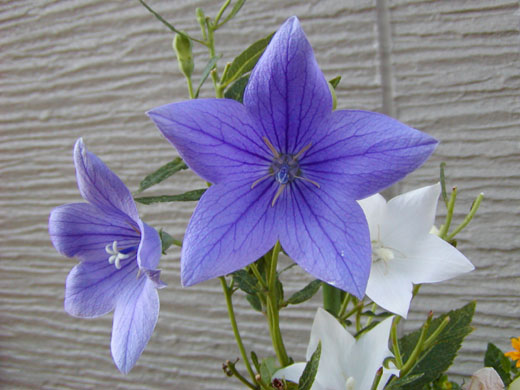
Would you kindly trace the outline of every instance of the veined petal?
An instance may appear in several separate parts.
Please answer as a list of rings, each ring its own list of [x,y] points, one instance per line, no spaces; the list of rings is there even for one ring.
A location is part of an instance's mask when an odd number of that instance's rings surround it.
[[[142,275],[132,288],[127,288],[124,294],[119,297],[114,314],[111,344],[111,349],[114,362],[121,372],[126,374],[130,371],[137,361],[149,340],[157,322],[159,311],[159,300],[157,291],[152,281]]]
[[[214,185],[209,188],[200,199],[187,228],[183,243],[181,258],[181,278],[184,286],[188,286],[211,278],[228,274],[246,266],[265,254],[276,243],[278,222],[276,212],[281,206],[272,207],[271,202],[278,186],[270,179],[260,183],[251,190],[251,180],[240,181]]]
[[[84,199],[90,203],[97,206],[106,212],[125,214],[137,222],[138,218],[138,212],[133,198],[128,189],[118,177],[95,155],[87,150],[83,142],[82,137],[76,141],[74,149],[74,161],[76,169],[76,174],[79,191]]]
[[[406,268],[406,272],[413,283],[417,284],[422,283],[432,283],[444,281],[474,270],[474,266],[463,254],[454,247],[439,237],[432,234],[428,234],[416,241],[416,245],[406,253],[406,265],[401,268]]]
[[[373,264],[371,270],[366,291],[366,295],[379,306],[386,310],[399,315],[405,319],[408,313],[412,297],[413,284],[410,279],[409,272],[405,261],[400,258],[395,258],[388,262],[388,264],[381,261]]]
[[[358,203],[362,208],[367,220],[370,232],[371,240],[379,240],[381,237],[381,223],[385,220],[387,204],[383,196],[379,194],[375,194],[369,197],[358,201]]]
[[[97,262],[83,262],[75,266],[70,272],[66,281],[64,308],[69,314],[77,317],[88,318],[100,316],[109,312],[114,308],[117,300],[129,285],[134,285],[136,282],[138,268],[135,256],[127,259],[121,262],[121,269],[118,269],[105,258]]]
[[[105,250],[106,246],[116,241],[120,249],[138,245],[140,237],[138,226],[134,226],[135,222],[125,215],[118,213],[107,213],[95,206],[85,203],[74,203],[60,206],[52,210],[49,220],[49,233],[53,244],[59,252],[69,257],[77,256],[83,261],[94,261],[107,260],[109,256]]]
[[[271,162],[270,152],[262,137],[243,105],[235,101],[227,99],[197,99],[162,106],[151,110],[147,113],[167,140],[174,146],[190,168],[207,181],[215,183],[236,179],[236,175],[244,175],[248,176],[258,172],[267,170]]]
[[[417,189],[397,196],[388,201],[386,209],[387,214],[381,227],[381,240],[388,245],[403,249],[415,245],[418,237],[427,235],[430,231],[434,223],[438,200],[441,190],[440,183]]]
[[[388,348],[388,343],[393,317],[386,319],[367,332],[361,335],[353,347],[350,358],[347,365],[352,371],[352,375],[355,379],[356,389],[370,389],[377,371],[383,364],[384,359],[392,355]]]
[[[319,279],[361,298],[364,294],[371,264],[371,250],[369,232],[366,220],[361,207],[353,200],[346,198],[344,194],[332,187],[327,189],[317,188],[311,183],[300,181],[287,189],[287,207],[285,224],[281,226],[280,241],[287,254],[306,271]]]
[[[292,17],[284,23],[273,37],[262,56],[253,70],[244,94],[244,104],[253,117],[260,123],[264,134],[272,143],[279,152],[287,154],[295,154],[309,143],[310,135],[321,131],[324,118],[331,114],[332,108],[332,98],[327,82],[318,66],[312,49],[296,17]]]
[[[363,111],[340,110],[332,112],[329,123],[321,125],[329,131],[325,135],[317,134],[312,141],[313,147],[306,153],[301,162],[302,171],[310,174],[320,182],[326,182],[341,187],[351,197],[355,199],[361,199],[378,192],[404,177],[422,164],[430,155],[437,145],[437,141],[428,135],[407,126],[394,119],[378,113]]]
[[[154,270],[158,265],[161,255],[162,247],[161,240],[157,231],[144,222],[140,221],[139,222],[141,233],[141,241],[138,249],[137,260],[139,267],[150,270]]]

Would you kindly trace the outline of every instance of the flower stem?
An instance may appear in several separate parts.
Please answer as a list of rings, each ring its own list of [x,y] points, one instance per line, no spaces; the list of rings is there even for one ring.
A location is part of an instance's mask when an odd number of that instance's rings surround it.
[[[346,293],[342,303],[338,314],[338,318],[342,318],[343,317],[345,313],[351,298],[351,294],[347,293]]]
[[[256,383],[255,375],[250,364],[247,353],[246,352],[239,332],[234,312],[232,301],[232,292],[227,283],[226,279],[223,277],[219,277],[224,293],[226,301],[229,316],[234,335],[243,360],[247,370],[254,383]]]
[[[256,390],[259,388],[255,385],[250,382],[243,376],[239,373],[235,366],[235,363],[231,362],[227,361],[229,362],[226,362],[226,367],[232,375],[234,375],[238,379],[245,385],[251,389]]]
[[[466,227],[475,215],[483,199],[484,195],[483,193],[480,193],[477,197],[473,203],[470,211],[465,218],[462,223],[457,226],[452,233],[448,235],[449,236],[445,239],[449,242],[461,231]]]
[[[401,317],[400,316],[396,316],[393,320],[391,330],[391,335],[392,347],[395,358],[396,365],[399,370],[403,365],[402,357],[401,354],[398,341],[397,332],[397,327],[401,319]]]
[[[444,224],[442,225],[438,236],[445,240],[446,240],[447,236],[451,223],[453,215],[455,202],[457,194],[457,187],[453,187],[453,189],[448,203],[446,219]]]
[[[215,23],[214,21],[215,26],[217,26],[219,22],[222,15],[226,9],[229,5],[231,1],[232,0],[226,0],[224,4],[221,7],[216,17],[215,18]]]
[[[193,84],[191,78],[191,77],[186,76],[187,83],[190,99],[194,99],[195,97],[193,88]]]
[[[267,314],[270,332],[274,349],[282,368],[290,364],[284,344],[279,325],[279,301],[276,283],[277,277],[276,271],[277,267],[279,253],[281,248],[279,242],[277,242],[272,251],[272,257],[266,256],[268,267],[268,275]]]
[[[419,338],[416,345],[414,349],[405,363],[400,370],[399,376],[404,377],[414,366],[421,353],[424,349],[424,345],[426,337],[426,334],[429,328],[432,321],[433,314],[434,313],[430,312],[426,321],[423,325]]]

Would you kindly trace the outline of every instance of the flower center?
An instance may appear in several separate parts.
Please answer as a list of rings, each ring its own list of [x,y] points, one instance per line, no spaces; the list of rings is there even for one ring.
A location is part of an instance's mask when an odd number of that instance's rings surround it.
[[[299,158],[311,147],[311,143],[301,149],[297,154],[293,155],[279,153],[268,139],[267,137],[263,137],[264,141],[273,154],[273,160],[270,166],[269,171],[270,173],[255,181],[251,186],[251,190],[258,184],[268,178],[274,176],[275,181],[280,185],[272,201],[272,205],[273,207],[276,201],[282,193],[287,185],[291,184],[296,179],[300,179],[309,182],[319,188],[321,187],[318,183],[312,180],[301,176],[301,171],[299,165]]]
[[[382,242],[378,240],[376,241],[372,241],[372,259],[373,263],[376,263],[382,261],[386,264],[390,261],[394,259],[394,253],[392,249],[383,246]]]
[[[115,241],[111,244],[106,245],[105,249],[106,253],[110,255],[108,261],[110,264],[114,264],[116,269],[121,269],[121,261],[130,257],[130,253],[137,250],[137,246],[130,247],[119,250],[117,245],[117,241]]]
[[[345,383],[345,390],[354,390],[355,388],[355,381],[353,377],[348,377]]]

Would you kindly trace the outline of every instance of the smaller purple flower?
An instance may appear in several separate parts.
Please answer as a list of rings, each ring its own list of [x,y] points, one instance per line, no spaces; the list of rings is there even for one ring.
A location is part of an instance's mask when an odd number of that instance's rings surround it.
[[[79,190],[82,196],[88,203],[74,203],[56,207],[50,214],[49,231],[52,242],[57,251],[69,257],[77,257],[81,262],[71,270],[66,281],[64,309],[72,316],[84,318],[98,317],[114,310],[111,348],[113,360],[120,371],[126,374],[132,369],[148,342],[158,319],[159,303],[157,289],[165,286],[159,279],[160,271],[156,270],[161,254],[161,242],[157,231],[141,221],[134,201],[127,187],[97,156],[87,151],[81,138],[77,140],[74,150],[74,160]]]

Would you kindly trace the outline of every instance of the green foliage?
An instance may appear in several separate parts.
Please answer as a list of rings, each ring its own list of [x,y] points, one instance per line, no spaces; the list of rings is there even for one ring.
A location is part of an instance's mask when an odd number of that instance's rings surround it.
[[[512,363],[497,346],[492,343],[488,343],[487,349],[485,354],[484,363],[484,367],[493,367],[507,387],[512,381],[511,375]]]
[[[241,103],[243,102],[243,95],[246,87],[249,80],[249,75],[247,75],[240,78],[231,85],[226,91],[224,95],[225,97],[226,98],[235,100]]]
[[[187,35],[175,34],[172,44],[172,47],[176,55],[180,71],[188,78],[190,78],[193,72],[194,66],[194,62],[192,52],[192,41]]]
[[[146,205],[154,203],[168,202],[181,201],[198,201],[203,194],[207,189],[198,189],[196,190],[189,191],[182,194],[174,195],[166,195],[158,196],[142,197],[134,198],[135,201]]]
[[[432,322],[426,334],[427,340],[435,331],[446,317],[450,319],[449,323],[440,333],[429,348],[422,352],[414,366],[403,378],[410,376],[423,374],[420,378],[399,387],[399,389],[408,390],[415,390],[423,388],[424,386],[437,380],[451,365],[464,339],[473,329],[470,325],[475,309],[475,302],[472,302],[459,309],[451,311],[436,318]],[[404,336],[399,340],[399,344],[401,352],[405,361],[409,358],[419,339],[421,329]]]
[[[265,384],[271,383],[271,379],[275,372],[278,370],[277,361],[276,357],[270,357],[263,359],[261,364],[260,367],[260,374],[262,382],[267,383]]]
[[[318,369],[321,353],[321,342],[319,342],[317,347],[315,351],[312,355],[310,360],[308,361],[300,378],[298,386],[298,390],[310,390],[315,379]]]
[[[224,20],[217,25],[216,28],[218,28],[226,23],[236,15],[245,3],[245,0],[238,0],[234,5],[231,11]]]
[[[306,301],[313,297],[319,290],[322,282],[317,279],[308,284],[302,289],[296,292],[290,296],[286,302],[287,304],[291,304],[295,305]]]
[[[251,71],[254,67],[270,41],[274,33],[272,33],[265,37],[255,42],[236,57],[228,67],[226,67],[220,82],[223,87],[225,87],[245,74]]]
[[[194,95],[194,98],[198,98],[199,94],[200,94],[200,90],[208,77],[210,73],[215,67],[217,62],[220,57],[218,56],[214,56],[209,59],[209,60],[201,76],[201,79],[197,88]]]
[[[166,254],[167,249],[172,245],[174,244],[176,240],[170,235],[161,229],[158,231],[161,240],[162,254]]]
[[[140,182],[139,187],[136,193],[139,193],[163,181],[177,172],[188,168],[184,161],[179,157],[170,162],[162,166],[154,172],[148,175]]]
[[[329,81],[330,84],[335,90],[339,84],[341,80],[341,76],[338,76],[330,80]]]

